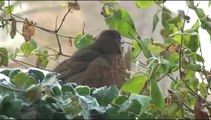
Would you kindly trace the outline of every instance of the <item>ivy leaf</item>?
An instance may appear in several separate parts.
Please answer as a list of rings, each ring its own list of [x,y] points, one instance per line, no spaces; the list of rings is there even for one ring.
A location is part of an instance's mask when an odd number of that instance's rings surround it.
[[[147,8],[152,6],[156,4],[155,3],[154,1],[136,1],[135,5],[136,3],[136,7],[141,8]]]
[[[90,90],[89,87],[85,86],[79,86],[75,88],[76,92],[80,95],[85,95],[83,96],[88,95],[90,94]]]
[[[9,61],[8,54],[8,52],[6,48],[2,47],[0,47],[0,66],[5,65],[3,66],[7,66]]]
[[[122,36],[132,39],[134,39],[136,34],[136,30],[134,24],[134,23],[131,17],[127,11],[123,9],[119,9],[112,12],[114,13],[109,16],[105,17],[106,24],[108,25],[109,29],[113,29],[119,31]]]
[[[88,34],[78,34],[75,39],[74,42],[75,46],[79,49],[89,45],[92,43],[93,43],[93,36]]]
[[[150,99],[151,101],[150,97],[144,95],[132,94],[131,94],[127,101],[121,105],[120,109],[118,110],[121,111],[126,111],[130,109],[131,111],[131,109],[135,112],[137,113],[135,114],[139,114],[141,115],[145,110],[146,112],[147,107],[149,107],[150,103]],[[138,102],[140,104],[135,103]],[[135,104],[135,107],[134,105]]]
[[[156,106],[162,110],[164,108],[165,102],[160,90],[157,82],[155,79],[151,79],[150,82],[151,86],[150,84],[151,88],[151,99],[152,101],[151,102]]]
[[[116,96],[117,98],[118,92],[118,88],[115,86],[113,85],[109,87],[108,88],[104,87],[99,88],[94,91],[93,93],[97,100],[99,104],[99,105],[104,106],[108,105]]]
[[[42,71],[41,71],[34,69],[29,69],[28,72],[29,76],[33,76],[37,81],[42,81],[45,77],[45,76]]]
[[[132,93],[138,93],[136,94],[140,93],[144,86],[144,85],[148,78],[146,75],[138,75],[140,76],[136,76],[131,79],[127,81],[122,85],[121,89],[123,92]]]
[[[11,81],[16,87],[17,88],[23,90],[27,89],[29,87],[33,84],[36,84],[37,82],[34,78],[30,77],[25,73],[21,72],[19,72],[19,73],[15,75]]]
[[[12,118],[20,119],[20,112],[22,104],[22,101],[15,98],[9,95],[6,95],[2,98],[0,98],[0,111],[1,115],[5,115],[9,117],[14,117]]]

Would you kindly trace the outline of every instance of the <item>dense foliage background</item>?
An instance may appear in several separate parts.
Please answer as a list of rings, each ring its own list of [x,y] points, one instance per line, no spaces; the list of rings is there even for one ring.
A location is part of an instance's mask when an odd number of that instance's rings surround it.
[[[69,38],[72,43],[79,49],[93,42],[94,36],[83,31],[74,37],[61,35],[60,30],[67,15],[75,10],[81,9],[76,1],[67,3],[67,11],[60,24],[56,25],[55,30],[50,30],[37,25],[30,20],[22,18],[13,14],[14,5],[10,4],[6,5],[5,2],[10,2],[1,0],[0,3],[0,10],[10,17],[2,17],[0,27],[9,30],[9,34],[13,39],[16,34],[20,34],[24,37],[25,41],[22,45],[16,48],[14,52],[8,54],[8,49],[4,47],[0,46],[0,66],[7,66],[9,61],[14,61],[20,64],[24,64],[31,65],[40,69],[31,69],[26,70],[18,69],[8,69],[1,71],[2,78],[0,84],[0,118],[3,119],[13,118],[17,119],[32,118],[37,119],[41,118],[60,119],[67,119],[80,118],[87,119],[91,118],[122,119],[131,119],[140,118],[138,119],[185,118],[209,119],[211,112],[211,101],[207,99],[211,91],[211,73],[205,69],[204,60],[202,56],[200,34],[198,30],[200,27],[205,30],[211,35],[211,18],[200,8],[191,1],[186,1],[188,8],[197,14],[198,19],[191,28],[185,29],[183,28],[191,19],[187,11],[179,10],[177,15],[172,15],[171,11],[165,7],[165,1],[136,1],[134,7],[145,8],[155,5],[161,7],[154,16],[152,21],[153,27],[152,32],[154,32],[158,23],[161,22],[162,26],[160,33],[163,38],[162,42],[147,36],[140,36],[136,30],[136,26],[127,10],[117,7],[116,1],[102,2],[102,9],[101,13],[109,29],[114,29],[119,31],[122,36],[129,38],[132,42],[132,54],[131,61],[135,62],[139,61],[139,65],[146,71],[142,73],[132,74],[123,85],[119,89],[114,85],[106,87],[96,88],[91,88],[87,86],[83,86],[72,83],[61,85],[61,81],[56,79],[57,73],[40,70],[45,68],[51,58],[57,59],[61,56],[67,56],[62,52],[59,37],[64,37]],[[56,35],[59,51],[52,49],[48,49],[38,46],[36,40],[32,40],[37,28]],[[171,83],[168,91],[169,95],[165,99],[162,95],[158,83],[166,76]],[[15,58],[21,55],[25,57],[37,56],[37,61],[34,65],[30,63],[24,63]],[[146,63],[140,61],[138,56],[142,54],[147,59]],[[23,24],[22,31],[17,31],[17,24]],[[198,73],[199,77],[194,76]]]

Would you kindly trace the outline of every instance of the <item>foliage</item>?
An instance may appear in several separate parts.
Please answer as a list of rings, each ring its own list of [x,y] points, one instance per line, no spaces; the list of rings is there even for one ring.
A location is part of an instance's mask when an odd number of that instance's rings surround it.
[[[200,8],[191,1],[186,2],[189,9],[194,11],[199,18],[191,28],[185,29],[183,28],[192,18],[182,10],[178,10],[178,13],[175,17],[165,6],[165,1],[136,1],[134,5],[139,8],[147,8],[158,5],[160,8],[154,15],[152,21],[153,28],[151,32],[155,32],[158,21],[163,25],[160,31],[163,41],[158,42],[156,39],[148,36],[139,36],[132,18],[127,10],[118,7],[116,1],[102,1],[103,8],[101,12],[109,29],[114,29],[119,31],[122,36],[129,38],[132,42],[132,54],[131,59],[145,69],[145,73],[137,73],[130,78],[118,89],[115,85],[98,88],[91,88],[87,86],[76,85],[75,83],[60,84],[62,83],[55,77],[59,74],[50,72],[46,73],[37,69],[29,69],[25,72],[20,69],[6,69],[0,73],[6,76],[0,80],[0,118],[6,119],[11,118],[21,119],[25,118],[36,119],[46,118],[53,119],[88,119],[92,118],[119,119],[159,119],[166,118],[170,119],[185,118],[208,119],[211,112],[211,103],[206,97],[210,95],[211,87],[211,83],[210,72],[205,69],[204,60],[202,56],[200,35],[199,28],[205,29],[210,36],[211,34],[211,18]],[[19,21],[13,13],[14,5],[6,6],[4,1],[0,1],[0,7],[3,12],[10,15],[11,19],[3,18],[0,27],[6,30],[7,26],[11,27],[10,33],[11,39],[15,37],[17,31],[16,26],[19,22],[23,23],[22,34],[26,41],[21,46],[16,48],[14,52],[9,53],[7,48],[0,46],[0,66],[7,66],[10,61],[21,62],[16,59],[20,54],[26,57],[37,56],[36,67],[45,69],[48,64],[50,55],[49,51],[54,52],[57,59],[60,55],[66,56],[62,52],[59,40],[59,36],[65,36],[58,33],[63,23],[63,21],[56,30],[49,30],[41,27],[26,19]],[[38,46],[36,40],[33,40],[33,35],[35,35],[36,29],[40,29],[47,31],[56,35],[57,40],[60,50],[58,51],[51,49],[50,50]],[[74,37],[66,37],[71,40],[74,40],[74,45],[79,49],[93,43],[93,36],[83,31]],[[158,82],[165,77],[167,77],[171,84],[170,89],[167,91],[169,94],[165,99],[161,92]],[[75,3],[68,3],[68,11],[62,19],[65,20],[66,15],[75,10],[80,8],[76,1]],[[141,62],[137,56],[143,55],[147,59],[146,63]],[[199,77],[196,77],[195,73],[199,74]],[[175,78],[172,74],[176,74]]]

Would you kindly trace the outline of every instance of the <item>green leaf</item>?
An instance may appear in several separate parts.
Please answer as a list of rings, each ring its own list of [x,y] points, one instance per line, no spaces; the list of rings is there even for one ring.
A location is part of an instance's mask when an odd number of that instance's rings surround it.
[[[166,23],[171,24],[177,24],[181,22],[182,22],[182,18],[178,16],[167,20]]]
[[[44,56],[38,56],[36,63],[36,67],[37,66],[40,68],[46,68],[47,65],[49,61],[48,57]]]
[[[18,49],[17,47],[14,52],[10,54],[9,53],[9,58],[10,60],[14,60],[17,56],[17,55],[20,51],[19,47]]]
[[[151,102],[156,106],[162,110],[164,108],[165,102],[160,90],[157,82],[155,79],[151,79],[150,82],[151,86],[150,84],[151,88]]]
[[[206,14],[205,14],[203,9],[201,8],[196,8],[195,11],[197,15],[199,18],[200,19],[204,19],[206,16]]]
[[[201,69],[201,65],[197,64],[188,64],[188,68],[191,70],[196,71],[200,71]]]
[[[151,44],[148,44],[148,48],[151,52],[156,53],[158,54],[164,50],[164,48],[162,48],[162,47]]]
[[[160,10],[156,12],[157,13],[153,15],[153,27],[152,31],[153,33],[159,21],[158,13],[160,12]]]
[[[192,49],[191,50],[191,51],[196,52],[200,46],[200,42],[199,38],[200,40],[199,35],[193,35],[195,36],[190,36],[190,38],[187,44],[186,44],[188,48]]]
[[[208,7],[210,7],[211,3],[211,1],[209,0]]]
[[[113,85],[109,87],[108,88],[104,87],[99,88],[94,91],[93,93],[97,100],[99,104],[99,105],[104,106],[108,105],[116,96],[117,98],[118,92],[118,88],[115,86]]]
[[[42,81],[45,77],[42,71],[34,69],[29,69],[28,72],[29,75],[34,77],[37,81]]]
[[[33,50],[37,48],[37,44],[34,40],[30,40],[26,42],[23,43],[23,45],[22,43],[20,48],[21,50],[24,54],[26,57],[30,56],[32,51]]]
[[[1,10],[3,6],[4,8],[5,2],[4,0],[0,0],[0,8]]]
[[[13,14],[12,13],[14,10],[15,6],[13,4],[12,6],[8,6],[4,7],[4,9],[5,13],[9,14]]]
[[[115,98],[114,103],[118,105],[122,105],[124,102],[128,100],[128,97],[124,96],[117,96],[119,97]]]
[[[80,95],[85,95],[83,96],[88,95],[90,94],[90,90],[88,86],[79,86],[75,88],[76,92]]]
[[[125,37],[132,39],[134,39],[136,34],[136,30],[134,24],[134,23],[131,17],[127,11],[123,9],[119,9],[112,12],[114,13],[109,16],[105,17],[106,24],[108,25],[109,29],[113,29],[119,31],[120,34]]]
[[[138,100],[141,105],[141,107],[140,114],[141,114],[146,111],[147,107],[149,107],[151,99],[149,96],[135,94],[131,94],[129,98],[130,99],[134,99]]]
[[[186,3],[187,6],[191,9],[195,9],[196,7],[194,5],[194,1],[187,0]]]
[[[0,111],[1,115],[6,115],[4,116],[12,117],[18,119],[20,119],[20,112],[22,104],[22,101],[12,97],[8,95],[7,95],[3,97],[0,103]]]
[[[136,94],[140,93],[144,86],[144,85],[148,78],[146,75],[138,75],[140,76],[136,76],[131,79],[127,81],[122,85],[121,89],[123,92],[132,93],[138,93]]]
[[[167,25],[166,21],[172,18],[171,15],[171,11],[166,8],[165,7],[162,11],[162,23],[163,27],[167,27]]]
[[[143,37],[142,38],[139,42],[141,46],[141,48],[144,54],[144,56],[148,58],[151,57],[151,53],[149,49],[148,50],[148,45],[151,44],[151,38],[147,38]]]
[[[93,44],[93,36],[88,34],[80,34],[76,35],[76,37],[74,41],[75,46],[79,49],[87,46],[91,44],[92,42]]]
[[[7,66],[9,61],[8,56],[8,52],[6,48],[2,47],[0,47],[0,66],[5,65],[3,66]]]
[[[27,57],[31,54],[30,45],[26,42],[23,43],[23,45],[22,43],[20,48],[22,52],[23,52],[26,57]]]
[[[196,32],[200,26],[199,20],[197,20],[191,28],[195,30]]]
[[[156,4],[155,3],[154,1],[136,1],[135,5],[136,3],[136,7],[141,8],[147,8],[152,6]]]
[[[38,82],[33,78],[26,75],[28,74],[21,72],[17,73],[19,74],[14,75],[13,79],[11,81],[16,87],[17,88],[23,90],[27,89],[29,87],[33,84],[36,84]]]
[[[32,53],[33,54],[40,56],[46,56],[47,58],[48,54],[48,53],[47,49],[43,48],[37,48],[33,50]]]
[[[134,61],[136,57],[140,54],[141,50],[139,42],[138,42],[135,40],[133,40],[132,45],[132,58]]]
[[[54,86],[53,89],[52,89],[55,96],[61,96],[62,94],[62,93],[59,87],[58,86]]]

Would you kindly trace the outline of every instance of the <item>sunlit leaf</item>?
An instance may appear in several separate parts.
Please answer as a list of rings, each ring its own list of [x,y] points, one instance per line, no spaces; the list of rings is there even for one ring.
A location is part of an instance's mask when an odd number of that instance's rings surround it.
[[[198,29],[200,26],[199,20],[197,20],[191,28],[195,30],[195,31],[198,30]]]
[[[44,56],[38,56],[36,63],[36,67],[37,66],[41,68],[46,68],[47,65],[49,61],[48,57]]]
[[[136,1],[136,7],[141,8],[147,8],[152,6],[156,4],[155,3],[154,1]]]
[[[74,42],[75,46],[79,49],[89,45],[92,43],[93,43],[93,36],[88,34],[78,34],[75,39]]]
[[[0,66],[5,65],[3,66],[7,66],[9,61],[8,54],[8,52],[6,48],[2,47],[0,47]]]
[[[139,42],[138,42],[135,40],[133,40],[132,47],[132,59],[135,59],[140,53],[142,51],[140,47]]]
[[[14,10],[15,6],[13,4],[12,6],[8,6],[4,7],[4,9],[5,13],[9,14],[13,14],[12,13]]]
[[[165,49],[163,48],[162,47],[151,44],[148,44],[148,48],[151,52],[155,53],[159,53],[163,51]]]
[[[131,79],[127,81],[122,85],[121,89],[123,92],[132,93],[138,93],[136,94],[140,93],[144,86],[144,85],[148,78],[146,75],[138,75],[140,76],[136,76]]]

